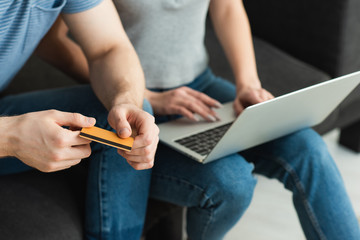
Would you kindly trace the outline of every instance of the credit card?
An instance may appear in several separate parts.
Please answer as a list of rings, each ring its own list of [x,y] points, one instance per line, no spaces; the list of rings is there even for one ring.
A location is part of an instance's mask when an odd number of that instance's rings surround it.
[[[80,137],[97,142],[113,147],[127,151],[131,151],[133,145],[134,139],[133,137],[126,138],[122,138],[118,137],[116,133],[115,133],[101,128],[95,127],[86,127],[82,129],[80,133]]]

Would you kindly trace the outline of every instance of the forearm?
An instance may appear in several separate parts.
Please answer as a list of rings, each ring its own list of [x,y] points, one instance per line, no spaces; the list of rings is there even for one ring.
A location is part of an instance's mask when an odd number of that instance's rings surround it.
[[[118,46],[112,49],[105,54],[89,62],[90,70],[90,80],[95,93],[108,110],[114,106],[119,104],[128,103],[134,104],[141,107],[143,101],[145,85],[144,77],[140,62],[130,42],[125,42],[127,43]]]
[[[67,36],[68,30],[66,25],[60,17],[59,17],[52,27],[42,40],[36,49],[35,54],[45,61],[49,63],[65,73],[74,79],[82,83],[89,83],[89,71],[87,61],[85,56],[79,45]]]
[[[105,0],[94,8],[88,10],[77,14],[65,14],[62,16],[74,37],[81,47],[89,65],[90,79],[91,84],[96,94],[100,100],[108,110],[117,105],[125,103],[130,103],[138,106],[142,106],[144,91],[144,75],[139,60],[133,47],[122,25],[118,14],[111,0]]]
[[[261,86],[257,73],[255,57],[250,27],[246,12],[241,1],[224,1],[213,1],[210,6],[210,13],[216,33],[218,37],[233,70],[236,81],[237,87],[248,86],[257,87]]]
[[[11,117],[0,117],[0,157],[4,157],[12,155],[11,154],[10,146],[11,140],[11,134],[10,134],[12,127],[10,123]]]
[[[79,46],[70,39],[68,38],[62,41],[54,42],[52,50],[48,50],[46,55],[37,53],[38,56],[44,60],[60,70],[75,80],[81,83],[89,83],[89,72],[87,62],[85,57]]]

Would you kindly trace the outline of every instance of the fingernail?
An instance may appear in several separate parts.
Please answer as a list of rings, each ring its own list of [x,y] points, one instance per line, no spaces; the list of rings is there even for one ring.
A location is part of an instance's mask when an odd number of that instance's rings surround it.
[[[92,117],[88,117],[87,120],[90,125],[94,125],[96,123],[96,119]]]
[[[214,113],[214,118],[215,116],[216,120],[221,120],[221,118],[220,118],[215,110],[215,108],[211,108],[211,109]]]
[[[120,129],[121,130],[117,133],[120,135],[127,135],[131,133],[129,129],[127,128],[124,128]]]
[[[198,122],[202,119],[197,115],[193,115],[193,117],[194,121]]]
[[[215,106],[217,107],[215,108],[222,108],[223,106],[220,102],[216,102]]]
[[[210,121],[215,122],[217,121],[215,117],[209,114],[208,117],[209,120],[210,118]]]

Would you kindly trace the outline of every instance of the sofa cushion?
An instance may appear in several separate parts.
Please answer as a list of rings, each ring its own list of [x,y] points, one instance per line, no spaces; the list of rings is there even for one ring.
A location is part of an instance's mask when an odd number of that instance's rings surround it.
[[[1,218],[0,231],[0,235],[2,239],[22,240],[25,239],[29,240],[50,239],[54,240],[61,239],[78,240],[82,239],[83,209],[83,198],[84,188],[82,187],[85,177],[80,177],[78,171],[67,170],[54,173],[42,173],[38,171],[31,171],[23,173],[4,176],[0,176],[0,214]],[[74,179],[76,173],[76,181],[70,181]]]
[[[81,164],[74,166],[69,169],[53,173],[43,173],[35,170],[11,175],[0,176],[0,233],[1,239],[22,240],[55,240],[59,239],[78,240],[83,240],[83,223],[87,169],[85,160]],[[181,239],[183,227],[183,208],[172,204],[156,200],[150,200],[148,206],[145,225],[142,239]]]

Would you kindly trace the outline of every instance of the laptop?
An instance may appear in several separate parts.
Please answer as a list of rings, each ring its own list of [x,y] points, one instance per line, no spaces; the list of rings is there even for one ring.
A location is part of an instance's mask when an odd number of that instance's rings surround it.
[[[322,122],[343,100],[360,82],[360,71],[337,78],[302,89],[280,96],[270,100],[247,107],[237,118],[233,109],[232,102],[224,104],[221,108],[215,110],[222,120],[215,122],[208,122],[206,121],[194,122],[184,117],[158,125],[160,130],[159,138],[161,142],[199,162],[203,163],[207,163],[233,153],[239,152],[275,139],[305,128],[314,126]]]

